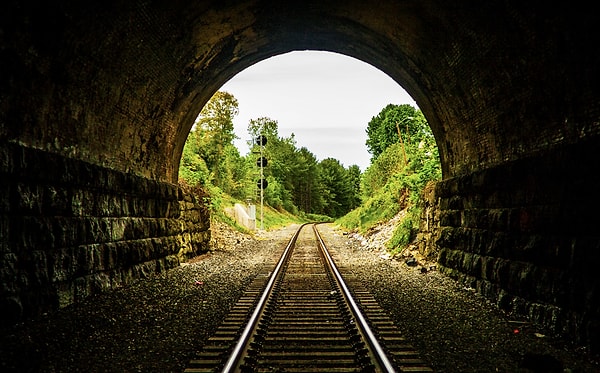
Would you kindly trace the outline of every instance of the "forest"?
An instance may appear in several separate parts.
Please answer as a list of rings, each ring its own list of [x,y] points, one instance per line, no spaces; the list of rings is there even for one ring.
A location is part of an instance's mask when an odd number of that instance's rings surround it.
[[[260,203],[261,187],[265,205],[304,220],[335,220],[346,228],[364,231],[378,222],[387,220],[405,208],[408,212],[389,244],[390,249],[408,244],[415,234],[418,224],[421,192],[427,183],[441,178],[440,160],[435,140],[428,124],[421,111],[407,104],[400,105],[388,104],[366,124],[367,141],[365,145],[371,155],[370,165],[363,173],[356,164],[345,168],[337,159],[329,158],[320,160],[306,147],[298,147],[293,134],[288,137],[279,136],[277,119],[265,117],[250,120],[247,128],[250,139],[247,154],[242,155],[233,143],[235,138],[233,120],[238,113],[238,100],[228,92],[218,91],[202,109],[189,135],[184,148],[179,171],[180,182],[205,189],[210,196],[211,209],[214,215],[221,216],[224,206],[233,201]]]

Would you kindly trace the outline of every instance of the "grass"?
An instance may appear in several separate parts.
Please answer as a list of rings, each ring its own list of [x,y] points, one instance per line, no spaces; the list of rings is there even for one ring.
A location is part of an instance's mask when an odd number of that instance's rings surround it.
[[[364,233],[374,226],[390,219],[398,213],[401,209],[406,208],[408,199],[408,191],[404,188],[388,186],[367,200],[363,202],[363,204],[346,215],[336,220],[337,224],[347,229],[356,229],[360,233]]]
[[[306,215],[298,216],[294,215],[288,211],[275,209],[265,204],[263,211],[263,230],[269,230],[276,229],[287,226],[291,224],[300,224],[311,221],[315,221],[311,217]],[[224,211],[227,208],[232,207],[237,203],[245,205],[246,202],[238,200],[224,193],[220,192],[219,199],[219,203],[216,209],[213,211],[212,218],[216,219],[226,224],[243,233],[251,233],[251,231],[237,223],[234,219],[227,215]],[[260,206],[259,203],[256,207],[256,225],[257,229],[260,229],[261,221],[260,222],[261,216]]]
[[[415,205],[410,202],[410,190],[398,179],[390,179],[386,185],[365,201],[357,208],[346,215],[336,220],[337,225],[349,230],[356,230],[363,235],[373,227],[381,223],[388,221],[404,209],[408,209],[407,214],[396,227],[391,238],[385,244],[387,250],[392,253],[402,252],[414,238],[418,227],[419,210]]]
[[[280,228],[292,224],[296,223],[301,224],[309,221],[308,220],[298,216],[296,216],[284,210],[277,210],[265,205],[263,212],[263,229],[268,230]],[[257,228],[260,228],[260,205],[256,205],[256,224]]]

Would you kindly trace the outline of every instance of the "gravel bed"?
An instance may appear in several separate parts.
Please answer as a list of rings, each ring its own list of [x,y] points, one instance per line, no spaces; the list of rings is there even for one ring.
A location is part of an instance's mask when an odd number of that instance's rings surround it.
[[[296,227],[263,233],[256,238],[230,233],[214,245],[215,250],[166,273],[142,280],[119,290],[91,298],[81,303],[3,331],[0,337],[0,372],[181,372],[200,346],[216,328],[248,284],[274,252],[281,251]],[[434,271],[424,273],[399,261],[382,259],[378,251],[361,249],[361,245],[329,226],[324,226],[324,238],[327,243],[336,247],[335,259],[363,281],[382,306],[388,309],[399,328],[437,372],[552,372],[547,370],[525,369],[528,364],[535,363],[538,368],[547,360],[563,365],[558,372],[600,372],[599,364],[581,351],[553,337],[542,336],[543,332],[520,320],[513,320],[468,289]]]
[[[507,314],[485,300],[471,289],[465,288],[455,281],[434,270],[423,273],[420,267],[407,266],[404,261],[391,260],[380,252],[363,248],[359,242],[347,238],[344,234],[329,227],[324,227],[327,245],[336,247],[335,261],[361,280],[382,307],[386,309],[403,334],[432,366],[438,372],[600,372],[599,358],[590,356],[585,350],[571,345],[557,337],[548,336],[544,330],[537,329],[526,321]]]
[[[10,330],[3,330],[0,339],[0,372],[181,372],[192,358],[202,342],[210,336],[242,293],[243,289],[260,270],[264,262],[276,251],[281,251],[287,241],[284,233],[278,231],[256,240],[245,237],[218,242],[216,250],[160,275],[138,281],[127,287],[91,298],[79,304],[70,306],[36,320],[22,324]]]

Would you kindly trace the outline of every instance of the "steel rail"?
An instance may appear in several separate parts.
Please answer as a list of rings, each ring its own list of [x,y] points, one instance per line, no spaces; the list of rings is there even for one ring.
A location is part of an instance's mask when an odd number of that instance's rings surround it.
[[[299,227],[299,228],[289,241],[281,257],[272,273],[263,293],[257,304],[255,309],[230,356],[227,361],[222,371],[224,373],[229,373],[234,371],[239,365],[241,358],[248,347],[248,343],[259,322],[260,316],[264,309],[268,299],[273,289],[275,283],[280,274],[284,264],[287,260],[297,239],[301,230],[307,223]]]
[[[357,322],[357,325],[365,338],[372,355],[377,361],[382,371],[389,372],[394,372],[396,371],[368,324],[360,309],[354,300],[350,292],[327,249],[325,244],[314,223],[313,229],[322,251],[328,264],[332,271],[339,286],[342,291],[344,297],[349,305],[354,316]]]

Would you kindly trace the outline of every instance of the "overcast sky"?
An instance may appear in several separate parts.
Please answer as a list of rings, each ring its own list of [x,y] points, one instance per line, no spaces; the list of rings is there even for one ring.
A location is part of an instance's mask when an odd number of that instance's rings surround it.
[[[303,51],[276,56],[258,63],[237,74],[219,90],[231,93],[239,102],[239,115],[234,118],[235,133],[241,138],[235,142],[241,154],[247,154],[247,127],[251,118],[268,117],[277,121],[280,137],[286,137],[294,132],[298,148],[305,147],[320,160],[331,157],[337,159],[346,167],[356,164],[364,171],[370,163],[370,156],[365,145],[367,124],[388,104],[408,104],[417,107],[415,102],[402,87],[381,71],[359,60],[342,55],[327,52]]]

